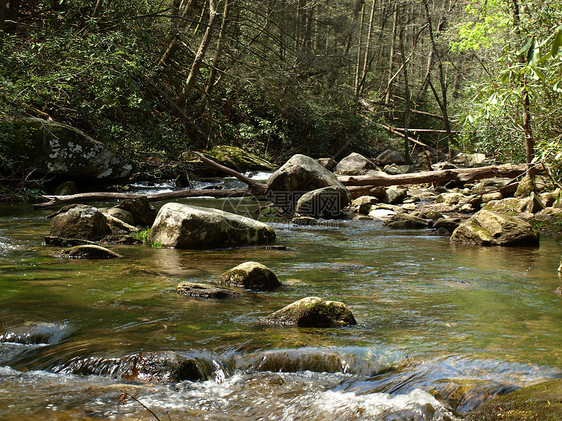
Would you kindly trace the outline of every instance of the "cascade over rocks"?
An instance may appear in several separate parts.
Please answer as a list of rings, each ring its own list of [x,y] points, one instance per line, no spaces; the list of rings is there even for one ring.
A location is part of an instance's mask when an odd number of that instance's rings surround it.
[[[147,239],[150,243],[159,243],[166,247],[193,249],[198,249],[222,247],[228,247],[257,244],[267,244],[275,241],[275,230],[264,223],[242,216],[216,209],[172,203],[168,203],[161,208],[151,229]]]
[[[95,140],[83,132],[68,125],[37,118],[27,118],[15,121],[11,124],[12,138],[6,147],[9,154],[25,156],[27,163],[36,167],[42,172],[49,175],[61,175],[78,179],[108,181],[126,179],[131,173],[133,166],[127,159],[112,151],[100,142]]]
[[[518,246],[535,247],[539,245],[539,234],[533,229],[529,223],[521,219],[511,216],[485,210],[481,210],[456,228],[451,237],[451,241],[466,244],[471,244],[487,246]]]
[[[308,192],[326,187],[332,187],[338,196],[335,202],[330,199],[326,205],[331,208],[335,203],[334,213],[338,213],[346,206],[350,199],[350,194],[346,187],[340,183],[335,175],[322,166],[315,160],[305,155],[297,154],[290,158],[281,168],[271,175],[267,183],[268,193],[268,198],[274,203],[288,213],[292,215],[295,211],[297,203],[301,196]]]
[[[260,324],[282,325],[286,325],[302,327],[332,327],[354,325],[357,323],[353,315],[348,307],[344,303],[332,301],[325,301],[317,297],[307,297],[293,303],[260,320]]]
[[[253,262],[249,261],[241,264],[225,272],[218,277],[214,282],[231,286],[244,287],[242,288],[258,291],[268,291],[273,290],[282,285],[275,274],[268,268],[264,265],[257,262]]]

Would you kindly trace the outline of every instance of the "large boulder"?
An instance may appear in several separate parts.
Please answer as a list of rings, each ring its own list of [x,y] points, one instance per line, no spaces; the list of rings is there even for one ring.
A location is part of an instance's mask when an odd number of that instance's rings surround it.
[[[274,171],[275,167],[272,163],[254,154],[239,147],[227,145],[218,145],[207,151],[202,152],[204,155],[218,163],[241,172],[254,171]],[[220,172],[204,163],[198,157],[188,162],[196,173],[205,176],[211,176],[222,175]]]
[[[492,399],[480,407],[468,414],[466,421],[554,421],[562,419],[562,379],[554,379],[534,385],[525,387],[502,396],[498,396]]]
[[[349,155],[341,160],[337,165],[334,172],[338,174],[347,175],[363,175],[367,173],[367,171],[376,168],[372,161],[360,154],[354,152]]]
[[[161,208],[147,238],[147,242],[160,244],[165,247],[170,247],[192,249],[197,249],[238,246],[256,244],[266,244],[275,241],[275,233],[273,229],[264,223],[242,216],[216,209],[172,203],[168,203]]]
[[[380,165],[400,164],[404,164],[406,161],[404,157],[399,152],[389,149],[387,149],[381,153],[376,157],[375,162]]]
[[[316,218],[324,218],[326,219],[337,218],[341,216],[343,207],[347,204],[347,196],[344,195],[341,190],[334,186],[323,187],[306,193],[299,198],[296,205],[295,212],[300,215],[310,216]]]
[[[24,162],[37,168],[42,172],[51,175],[61,175],[78,179],[107,181],[127,179],[133,168],[132,164],[123,157],[81,131],[68,125],[36,118],[28,118],[10,122],[6,135],[7,139],[6,145],[7,153],[16,159],[21,158]]]
[[[230,286],[235,286],[257,291],[269,291],[278,288],[281,284],[275,274],[268,268],[264,265],[256,262],[245,262],[227,271],[219,276],[215,281],[216,282]]]
[[[278,170],[270,176],[267,183],[268,193],[268,198],[274,203],[288,213],[293,214],[298,201],[301,196],[308,192],[326,187],[331,187],[335,189],[340,196],[340,209],[347,205],[350,199],[350,194],[346,187],[340,183],[335,175],[322,166],[315,160],[305,155],[297,154],[292,157]]]
[[[75,238],[87,240],[97,240],[106,235],[111,234],[111,231],[103,214],[95,207],[87,205],[77,204],[79,205],[69,205],[62,208],[56,213],[51,216],[50,227],[50,235],[63,238]]]
[[[293,303],[260,320],[260,324],[283,325],[289,325],[303,327],[335,327],[340,326],[355,325],[356,321],[350,310],[344,303],[332,301],[325,301],[317,297],[307,297]]]
[[[539,234],[533,229],[529,223],[521,219],[511,216],[485,210],[482,210],[474,215],[468,220],[457,227],[451,237],[451,241],[460,243],[490,246],[523,246],[534,247],[539,245]]]

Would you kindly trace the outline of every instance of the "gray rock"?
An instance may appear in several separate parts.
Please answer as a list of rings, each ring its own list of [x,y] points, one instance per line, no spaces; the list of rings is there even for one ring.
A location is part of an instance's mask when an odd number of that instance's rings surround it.
[[[390,221],[386,222],[385,224],[388,228],[397,229],[416,229],[427,228],[430,223],[426,220],[421,218],[410,214],[404,213],[398,213],[393,216]]]
[[[391,204],[397,204],[402,203],[402,202],[407,196],[407,189],[394,186],[390,186],[392,187],[387,188],[385,192],[385,202]]]
[[[81,179],[110,180],[119,180],[126,179],[130,174],[133,168],[132,164],[122,156],[110,150],[103,144],[95,140],[83,132],[68,125],[36,118],[29,118],[12,122],[12,129],[15,134],[12,141],[7,145],[8,153],[15,151],[20,155],[26,156],[28,161],[41,171],[47,174],[63,175]]]
[[[375,167],[371,160],[367,158],[360,154],[354,152],[349,155],[341,160],[337,165],[334,172],[338,174],[347,175],[362,175],[366,174],[368,170],[374,169]]]
[[[135,222],[134,217],[132,213],[123,209],[115,207],[111,207],[113,208],[104,209],[100,209],[101,212],[105,215],[111,215],[111,216],[120,220],[130,225],[135,225]]]
[[[230,286],[235,286],[257,291],[269,291],[278,288],[281,284],[275,274],[268,268],[264,265],[256,262],[245,262],[227,271],[219,276],[214,282]]]
[[[291,158],[278,170],[271,175],[267,182],[268,192],[268,198],[274,203],[288,213],[293,215],[297,203],[301,196],[308,192],[326,187],[333,187],[339,191],[341,195],[341,207],[343,208],[350,201],[350,194],[346,187],[341,184],[335,175],[319,164],[316,160],[301,154],[297,154]]]
[[[140,197],[138,198],[125,200],[116,205],[115,207],[129,212],[132,214],[134,222],[130,225],[150,226],[154,223],[157,213],[156,209],[149,202],[146,197]]]
[[[437,220],[433,223],[433,228],[437,229],[438,230],[442,228],[447,230],[447,231],[451,233],[459,226],[461,222],[460,218],[446,218],[442,217]]]
[[[317,161],[320,165],[327,169],[327,170],[332,171],[336,168],[337,164],[337,163],[334,159],[330,158],[318,158]]]
[[[405,158],[399,152],[389,149],[387,149],[377,156],[375,162],[380,165],[397,164],[402,164],[405,162]]]
[[[325,301],[317,297],[307,297],[293,303],[260,320],[260,324],[283,325],[287,325],[303,327],[332,327],[354,325],[357,323],[349,308],[341,302]]]
[[[396,175],[405,174],[409,172],[410,170],[410,166],[406,165],[400,165],[392,164],[390,165],[386,165],[383,170],[386,173],[392,175]]]
[[[177,293],[185,296],[199,298],[222,299],[232,298],[236,296],[240,295],[240,292],[214,286],[196,283],[186,282],[181,282],[176,288]]]
[[[51,216],[50,227],[50,235],[55,237],[70,238],[75,238],[89,240],[95,240],[112,233],[103,214],[96,208],[90,205],[78,205],[69,205],[62,208],[58,212]]]
[[[295,212],[300,215],[310,216],[316,218],[323,218],[327,219],[336,218],[341,217],[343,208],[348,201],[348,197],[345,191],[343,191],[334,186],[329,186],[308,192],[301,196],[297,202]]]
[[[379,199],[374,196],[362,196],[357,198],[352,201],[352,207],[356,212],[361,214],[365,214],[365,215],[369,213],[372,205],[379,203]]]
[[[60,257],[71,259],[109,259],[120,258],[120,255],[110,250],[100,246],[94,245],[78,245],[67,250],[63,250],[60,254]]]
[[[529,223],[521,219],[507,215],[485,210],[481,210],[459,226],[453,233],[451,237],[451,241],[465,244],[471,244],[489,246],[495,245],[500,246],[520,246],[535,247],[539,245],[539,236]]]
[[[482,195],[482,203],[487,203],[493,200],[502,200],[503,198],[502,194],[499,192],[495,192],[491,193],[487,193]]]
[[[246,245],[272,243],[275,239],[275,231],[264,223],[248,218],[216,209],[185,205],[177,203],[168,203],[161,208],[151,229],[147,239],[151,243],[158,243],[165,247],[196,249],[239,246]]]

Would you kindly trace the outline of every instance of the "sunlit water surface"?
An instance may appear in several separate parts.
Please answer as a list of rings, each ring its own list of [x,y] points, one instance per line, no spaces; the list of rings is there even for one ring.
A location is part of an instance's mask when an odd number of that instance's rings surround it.
[[[215,250],[193,251],[132,246],[112,246],[124,258],[108,261],[64,260],[56,256],[59,250],[44,245],[43,238],[49,232],[48,211],[35,211],[27,205],[0,205],[0,419],[156,419],[146,408],[162,419],[318,420],[391,419],[422,420],[455,419],[499,393],[562,375],[562,299],[553,292],[562,282],[557,273],[562,246],[553,240],[543,240],[540,249],[459,247],[427,230],[392,231],[375,222],[341,221],[314,227],[297,227],[282,221],[273,221],[278,244],[287,246],[287,250],[271,250],[261,246]],[[197,359],[208,368],[205,381],[168,383],[128,382],[109,368],[93,367],[89,374],[75,374],[78,362],[110,359],[148,351],[174,351]],[[174,293],[179,281],[211,282],[221,272],[250,259],[268,265],[285,285],[277,291],[264,293],[246,292],[242,297],[224,301],[189,299]],[[263,327],[255,324],[260,318],[307,295],[346,302],[356,317],[358,326],[329,329]],[[252,201],[223,202],[211,198],[182,201],[247,213],[257,209]]]

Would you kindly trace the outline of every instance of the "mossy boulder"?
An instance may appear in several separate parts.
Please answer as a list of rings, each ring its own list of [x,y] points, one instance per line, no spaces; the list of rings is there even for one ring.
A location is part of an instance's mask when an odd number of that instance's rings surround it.
[[[103,214],[95,207],[81,204],[64,206],[56,213],[51,215],[50,228],[50,235],[55,237],[68,238],[75,238],[87,240],[97,240],[106,235],[111,234],[111,230]]]
[[[203,151],[204,155],[218,163],[242,173],[250,171],[275,171],[275,165],[253,153],[247,151],[239,147],[227,145],[218,145],[207,151]],[[222,176],[223,174],[203,163],[197,158],[187,161],[197,174],[205,176]]]
[[[539,235],[531,226],[528,222],[518,218],[485,210],[481,210],[456,228],[451,237],[451,242],[488,246],[518,246],[537,247],[539,244]]]
[[[497,396],[467,415],[466,421],[557,421],[562,420],[562,379],[555,379],[520,389],[502,396]]]
[[[506,214],[514,216],[521,214],[521,213],[526,211],[529,206],[530,200],[527,196],[526,198],[508,198],[500,200],[492,200],[484,204],[482,207],[483,210],[492,211],[498,213]]]
[[[120,255],[106,248],[100,246],[94,245],[79,245],[68,249],[64,250],[60,253],[60,257],[71,259],[111,259],[120,258]]]
[[[235,286],[257,291],[267,291],[277,289],[281,284],[276,275],[268,268],[264,265],[257,262],[245,262],[225,272],[218,277],[215,282],[231,286]]]
[[[417,216],[411,214],[403,213],[400,213],[393,215],[389,222],[384,223],[388,228],[397,229],[420,229],[427,228],[429,224],[429,221]]]
[[[258,244],[267,244],[275,241],[275,230],[264,223],[242,216],[216,209],[172,203],[168,203],[160,209],[146,241],[153,243],[158,243],[165,247],[171,247],[187,249],[199,249],[229,247]]]
[[[83,132],[68,125],[36,118],[28,118],[8,122],[4,121],[2,126],[6,126],[6,144],[5,149],[10,159],[23,162],[38,169],[42,172],[49,175],[61,175],[84,180],[98,180],[109,181],[126,179],[131,173],[133,166],[129,161],[100,142],[95,140]]]
[[[333,327],[353,325],[357,323],[350,309],[344,303],[332,301],[326,301],[317,297],[307,297],[293,303],[260,320],[260,324],[279,325],[285,325],[303,327]]]

